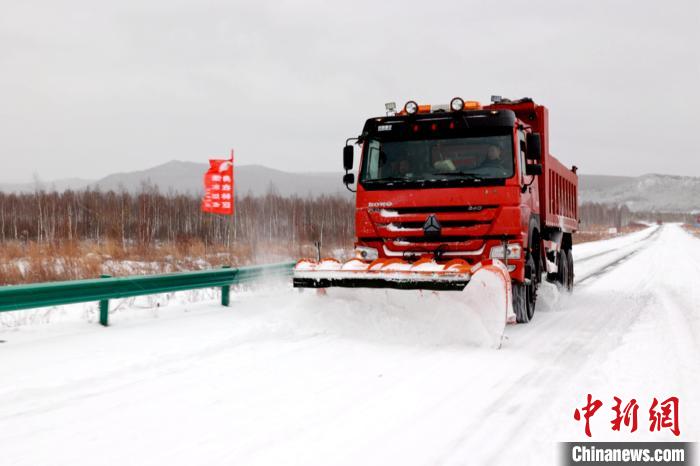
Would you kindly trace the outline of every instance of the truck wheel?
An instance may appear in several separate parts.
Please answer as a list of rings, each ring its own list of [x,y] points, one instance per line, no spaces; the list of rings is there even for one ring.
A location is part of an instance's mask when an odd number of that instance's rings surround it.
[[[517,323],[527,323],[533,318],[535,310],[537,283],[535,275],[535,265],[534,261],[530,255],[528,255],[525,268],[525,283],[512,283],[513,306]]]

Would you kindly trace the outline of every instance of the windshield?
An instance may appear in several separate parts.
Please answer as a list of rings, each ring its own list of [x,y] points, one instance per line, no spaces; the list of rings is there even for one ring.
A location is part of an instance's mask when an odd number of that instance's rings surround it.
[[[514,166],[511,134],[473,137],[403,141],[381,141],[377,139],[370,139],[366,141],[365,157],[361,175],[361,182],[384,183],[400,181],[411,182],[435,182],[461,180],[489,180],[511,178],[514,173]]]

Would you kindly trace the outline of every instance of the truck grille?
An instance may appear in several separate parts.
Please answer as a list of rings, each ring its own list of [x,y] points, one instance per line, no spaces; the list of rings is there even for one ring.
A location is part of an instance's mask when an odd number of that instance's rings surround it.
[[[384,243],[385,253],[389,255],[403,255],[413,253],[435,252],[438,248],[445,255],[480,254],[483,250],[485,240],[498,213],[498,206],[479,205],[477,206],[458,206],[414,207],[390,209],[370,209],[368,213]],[[441,226],[440,237],[426,236],[423,230],[424,224],[429,215],[434,215]]]

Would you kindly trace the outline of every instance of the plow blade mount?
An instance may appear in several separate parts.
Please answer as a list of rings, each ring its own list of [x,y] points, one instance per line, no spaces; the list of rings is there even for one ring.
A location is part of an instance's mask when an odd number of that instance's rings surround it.
[[[293,270],[293,286],[300,288],[324,288],[335,287],[358,288],[381,288],[429,290],[450,290],[459,291],[465,288],[476,271],[487,266],[492,268],[493,264],[481,263],[471,266],[464,260],[456,259],[443,264],[439,264],[430,259],[422,259],[412,264],[400,259],[392,259],[378,259],[372,262],[367,262],[355,259],[342,263],[333,259],[324,259],[318,262],[304,259],[299,261]],[[504,279],[509,282],[509,277],[506,270]]]
[[[303,260],[299,261],[294,269],[293,276],[294,287],[307,288],[327,288],[331,287],[366,288],[418,289],[431,290],[463,290],[471,278],[471,267],[464,260],[456,260],[443,264],[438,264],[430,260],[421,260],[410,264],[400,259],[379,259],[372,262],[367,262],[356,259],[343,263],[333,259],[325,259],[318,262]]]

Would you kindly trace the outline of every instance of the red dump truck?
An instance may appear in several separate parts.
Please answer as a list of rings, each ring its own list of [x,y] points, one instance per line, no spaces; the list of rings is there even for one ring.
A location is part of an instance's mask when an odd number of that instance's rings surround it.
[[[447,105],[422,105],[409,100],[400,112],[387,103],[387,115],[368,119],[359,137],[349,139],[344,150],[345,185],[350,189],[356,184],[356,257],[344,263],[330,260],[301,260],[295,269],[293,282],[296,287],[324,288],[333,286],[441,290],[459,290],[468,285],[477,270],[487,266],[506,275],[508,282],[505,287],[518,322],[528,322],[534,315],[538,285],[546,278],[570,291],[573,285],[572,235],[578,228],[576,167],[566,168],[549,151],[548,109],[529,98],[511,100],[493,97],[490,106],[456,97]],[[353,170],[353,144],[360,144],[361,150],[357,184]]]

